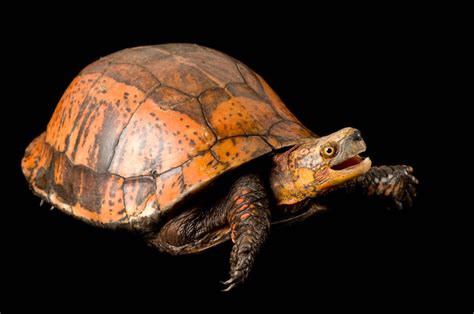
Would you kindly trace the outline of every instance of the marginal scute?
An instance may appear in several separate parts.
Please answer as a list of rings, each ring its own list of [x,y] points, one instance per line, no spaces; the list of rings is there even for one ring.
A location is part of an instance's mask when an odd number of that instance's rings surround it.
[[[138,177],[136,178],[131,178],[124,181],[123,187],[125,207],[128,216],[133,217],[138,215],[144,210],[148,203],[154,201],[155,193],[156,188],[154,179],[150,177]]]
[[[183,175],[181,167],[176,168],[168,171],[159,176],[156,180],[156,196],[158,204],[160,204],[160,208],[165,209],[171,204],[175,202],[180,199],[184,195],[185,187],[183,179]]]
[[[52,157],[52,152],[49,148],[45,143],[46,131],[32,141],[25,150],[25,154],[22,160],[22,170],[25,177],[29,180],[30,184],[34,184],[37,183],[38,177],[38,172],[45,168],[49,166],[50,161]]]
[[[184,183],[186,187],[191,187],[196,186],[200,184],[204,184],[224,171],[229,165],[222,163],[215,159],[213,155],[209,150],[203,154],[195,157],[188,162],[183,165],[183,173]]]
[[[76,182],[74,176],[74,167],[63,153],[58,152],[54,154],[54,156],[50,170],[51,174],[50,175],[51,179],[50,186],[53,192],[49,195],[54,194],[58,201],[62,203],[69,204],[75,204],[77,200],[76,198],[77,194],[74,191],[74,185]]]
[[[127,219],[124,206],[122,188],[123,182],[123,178],[107,173],[97,173],[92,170],[81,165],[74,165],[63,152],[55,152],[53,148],[42,138],[35,142],[35,148],[30,152],[30,156],[40,156],[40,161],[47,161],[46,164],[38,163],[38,170],[31,173],[30,181],[31,187],[35,193],[44,199],[49,200],[53,205],[74,216],[88,221],[99,226],[112,223],[126,223]],[[24,160],[24,162],[29,162],[29,160]]]
[[[59,102],[45,132],[28,145],[22,163],[22,170],[34,193],[71,215],[96,225],[109,227],[153,225],[185,197],[200,190],[220,175],[275,149],[295,144],[303,138],[315,136],[301,125],[266,83],[250,69],[236,60],[220,52],[208,48],[186,44],[170,44],[126,49],[102,58],[88,66],[74,79]]]

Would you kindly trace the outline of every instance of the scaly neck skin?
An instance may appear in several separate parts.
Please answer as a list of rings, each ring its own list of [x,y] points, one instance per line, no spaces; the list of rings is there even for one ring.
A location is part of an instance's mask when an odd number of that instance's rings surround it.
[[[270,185],[278,205],[289,205],[297,203],[305,198],[302,192],[296,189],[292,174],[289,168],[288,163],[288,157],[291,151],[291,149],[274,157],[275,165],[272,170],[270,174]]]
[[[309,197],[315,197],[317,193],[316,181],[313,175],[314,172],[306,168],[301,168],[292,170],[289,165],[288,158],[291,151],[290,150],[275,156],[275,165],[270,174],[270,183],[273,193],[278,205],[290,205],[299,203]],[[304,185],[304,190],[300,187]]]

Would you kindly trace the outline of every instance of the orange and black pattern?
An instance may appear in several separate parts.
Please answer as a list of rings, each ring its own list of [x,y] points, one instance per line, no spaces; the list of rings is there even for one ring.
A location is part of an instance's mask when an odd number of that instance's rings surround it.
[[[190,44],[169,44],[126,49],[103,58],[85,68],[72,82],[59,102],[46,130],[29,145],[22,163],[22,169],[34,192],[65,212],[97,225],[114,226],[149,220],[155,220],[188,194],[201,188],[222,173],[275,149],[294,144],[302,138],[314,136],[290,112],[262,78],[238,61],[212,49]]]

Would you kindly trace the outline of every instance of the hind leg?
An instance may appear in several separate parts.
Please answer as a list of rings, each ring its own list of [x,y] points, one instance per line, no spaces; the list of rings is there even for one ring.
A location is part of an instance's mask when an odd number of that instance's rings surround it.
[[[212,247],[230,239],[230,229],[226,222],[225,209],[220,205],[210,208],[206,208],[196,207],[185,210],[179,215],[173,218],[164,225],[157,234],[152,234],[147,237],[148,243],[156,247],[162,251],[175,255],[197,253]]]
[[[258,175],[250,174],[241,177],[234,182],[227,196],[210,209],[196,207],[185,211],[165,224],[160,231],[147,239],[150,244],[172,254],[186,254],[199,252],[221,243],[229,239],[234,243],[231,254],[230,263],[230,279],[225,282],[228,290],[243,282],[248,276],[261,246],[265,240],[270,228],[270,217],[268,196]]]

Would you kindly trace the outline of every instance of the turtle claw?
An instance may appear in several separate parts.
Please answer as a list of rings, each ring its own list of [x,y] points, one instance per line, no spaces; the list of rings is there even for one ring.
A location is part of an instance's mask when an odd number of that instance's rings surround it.
[[[44,200],[42,198],[40,201],[40,207],[44,204]]]
[[[368,195],[375,195],[389,199],[390,205],[387,206],[394,209],[401,210],[412,206],[414,198],[416,197],[416,186],[419,182],[418,179],[413,176],[413,168],[405,165],[399,165],[395,166],[387,166],[373,167],[370,172],[362,182],[362,186],[368,191]]]
[[[389,168],[391,168],[390,179],[386,181],[386,186],[383,188],[387,191],[390,190],[387,196],[393,200],[393,207],[399,210],[413,206],[413,201],[416,196],[416,188],[415,186],[419,184],[419,180],[412,175],[413,171],[413,167],[407,166],[402,165],[400,166],[393,166]]]
[[[236,280],[235,278],[231,278],[226,281],[221,281],[221,285],[222,284],[226,286],[226,288],[220,291],[227,292],[233,289],[236,285]]]
[[[219,282],[224,285],[228,285],[232,283],[233,283],[234,279],[233,281],[233,278],[231,278],[226,281],[221,281]]]
[[[394,201],[394,207],[398,210],[403,210],[403,204],[399,201]],[[390,210],[390,207],[389,208]]]
[[[220,291],[224,292],[228,292],[234,288],[235,286],[234,282],[233,284],[230,285],[226,288]]]

